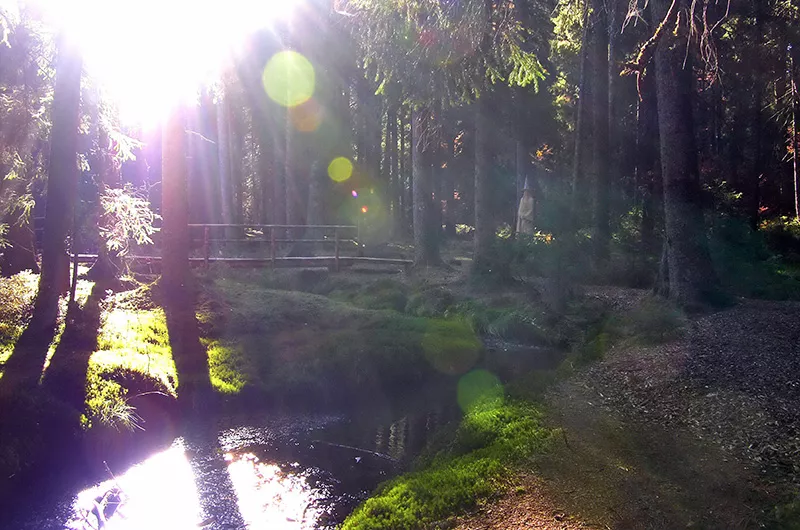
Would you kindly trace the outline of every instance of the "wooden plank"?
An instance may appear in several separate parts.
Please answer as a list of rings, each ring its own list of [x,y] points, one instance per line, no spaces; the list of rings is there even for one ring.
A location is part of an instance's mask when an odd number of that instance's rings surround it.
[[[208,241],[213,242],[248,243],[253,242],[266,243],[270,242],[270,239],[253,238],[237,239],[215,238],[210,238]],[[279,238],[274,240],[277,243],[292,243],[301,242],[314,243],[335,244],[335,239],[281,239]],[[358,242],[354,239],[339,239],[340,242],[349,242],[355,244]],[[198,240],[197,238],[193,238],[193,240]]]

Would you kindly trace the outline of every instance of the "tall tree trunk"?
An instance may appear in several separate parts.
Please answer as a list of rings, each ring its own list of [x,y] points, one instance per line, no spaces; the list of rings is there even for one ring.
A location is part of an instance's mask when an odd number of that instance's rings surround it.
[[[232,188],[231,153],[231,142],[232,138],[231,131],[230,108],[229,96],[223,93],[218,103],[217,112],[218,161],[219,186],[220,204],[220,222],[224,224],[234,224]]]
[[[588,133],[587,121],[589,120],[590,104],[592,97],[592,89],[588,74],[590,70],[589,46],[591,35],[591,22],[589,18],[589,0],[584,0],[583,29],[581,44],[580,73],[575,124],[575,138],[572,179],[571,185],[572,193],[572,209],[576,218],[580,217],[578,212],[584,210],[583,200],[586,195],[582,188],[588,152],[587,145],[591,141],[591,137]]]
[[[757,230],[759,225],[761,195],[760,190],[760,182],[764,172],[765,158],[763,152],[763,144],[764,128],[762,110],[764,104],[763,89],[763,69],[757,61],[755,65],[752,117],[753,137],[752,146],[754,150],[753,169],[748,187],[750,191],[747,195],[747,216],[752,230]],[[754,39],[757,53],[765,49],[762,44],[763,34],[763,17],[762,12],[763,0],[753,0],[753,5],[755,22],[754,27]]]
[[[699,171],[693,126],[692,99],[693,94],[691,56],[687,60],[685,35],[687,28],[681,26],[679,36],[675,38],[668,34],[659,42],[655,56],[662,169],[665,200],[665,215],[669,292],[669,297],[682,306],[691,308],[704,305],[719,287],[717,278],[711,263],[705,230]],[[655,23],[659,24],[667,14],[670,0],[653,0]],[[676,0],[683,15],[681,19],[685,25],[687,11],[686,0]]]
[[[109,189],[119,188],[121,184],[121,170],[111,151],[111,147],[108,133],[103,125],[98,126],[98,155],[95,160],[96,168],[100,181],[100,194],[104,193]],[[109,249],[105,241],[101,239],[98,250],[98,259],[87,274],[90,279],[103,282],[113,280],[120,269],[119,257],[116,252]],[[110,221],[99,204],[98,218],[101,225],[106,225]]]
[[[428,139],[430,122],[430,109],[414,109],[412,113],[412,162],[413,184],[413,198],[414,266],[421,266],[438,265],[441,261],[439,253],[439,243],[438,232],[433,224],[432,185],[432,174],[430,160],[430,148]]]
[[[410,233],[409,229],[413,227],[413,168],[409,172],[409,156],[411,156],[413,165],[413,138],[412,143],[411,153],[409,153],[409,145],[407,127],[409,120],[407,108],[401,106],[400,123],[400,167],[402,203],[402,214],[403,222],[402,233],[406,235]]]
[[[608,259],[611,234],[609,223],[609,149],[610,145],[609,138],[610,131],[609,126],[609,28],[608,17],[604,0],[595,0],[592,47],[593,87],[594,102],[592,111],[593,127],[594,203],[594,223],[593,246],[595,260],[599,263]]]
[[[489,272],[493,244],[495,237],[495,228],[492,217],[490,197],[491,192],[490,187],[491,150],[489,140],[489,111],[488,92],[486,92],[475,102],[475,170],[474,211],[475,223],[473,259],[473,266],[477,272]]]
[[[74,207],[79,175],[77,163],[78,138],[79,134],[82,57],[75,43],[62,36],[59,43],[52,111],[51,139],[47,186],[47,200],[44,225],[42,267],[32,319],[17,343],[14,352],[7,362],[2,382],[5,389],[33,388],[38,382],[46,355],[48,345],[54,334],[59,310],[59,297],[69,289],[69,260],[66,251],[66,239],[68,230],[73,224]]]
[[[659,167],[658,136],[658,114],[655,79],[653,72],[648,72],[644,77],[641,84],[642,88],[641,100],[637,104],[636,179],[637,187],[641,196],[641,206],[642,212],[640,234],[641,232],[641,247],[645,256],[654,256],[658,250],[656,227],[657,204],[661,198],[659,182],[661,178]]]
[[[162,278],[165,288],[170,291],[176,291],[185,287],[188,278],[189,264],[190,236],[188,225],[189,214],[187,181],[188,177],[186,118],[186,109],[179,108],[172,111],[164,127],[162,157],[162,215],[163,219],[162,268]]]
[[[792,108],[792,145],[794,196],[795,218],[800,220],[800,153],[798,153],[800,133],[798,127],[800,120],[798,106],[800,106],[800,94],[798,91],[798,71],[795,62],[795,56],[796,52],[793,48],[790,57],[791,92]]]

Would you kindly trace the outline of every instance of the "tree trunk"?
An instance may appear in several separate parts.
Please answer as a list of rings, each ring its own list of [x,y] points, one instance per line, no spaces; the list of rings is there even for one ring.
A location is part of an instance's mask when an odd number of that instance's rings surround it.
[[[477,272],[489,272],[495,236],[495,229],[492,217],[490,197],[490,178],[491,156],[489,138],[489,113],[488,92],[486,92],[476,101],[475,144],[475,172],[474,209],[475,226],[474,237],[473,266]]]
[[[103,125],[98,125],[98,155],[95,161],[97,174],[100,180],[99,193],[103,194],[106,190],[121,187],[121,173],[112,153],[108,133]],[[103,282],[113,280],[116,276],[120,269],[119,257],[116,252],[110,250],[105,241],[101,238],[98,249],[98,259],[86,275],[90,279]],[[98,219],[101,225],[105,225],[110,222],[98,201]]]
[[[752,146],[754,150],[753,169],[748,187],[750,192],[746,194],[747,202],[747,216],[752,230],[757,230],[759,225],[761,196],[760,189],[760,182],[764,172],[765,158],[763,154],[763,147],[764,127],[762,114],[763,102],[763,69],[757,61],[754,65],[755,72],[754,81],[752,117],[753,135]],[[753,27],[754,31],[754,40],[757,53],[764,50],[762,43],[763,36],[762,9],[763,0],[753,0],[755,23]]]
[[[413,188],[414,262],[414,266],[425,266],[436,265],[440,263],[438,232],[433,225],[432,190],[431,181],[432,177],[428,136],[430,113],[429,109],[412,110],[412,160]]]
[[[800,220],[800,153],[797,152],[800,146],[798,128],[798,124],[800,123],[798,107],[800,104],[800,94],[798,93],[797,72],[797,66],[795,63],[795,51],[793,48],[790,58],[791,91],[792,109],[792,136],[791,140],[792,146],[794,196],[795,218]]]
[[[2,382],[5,389],[33,388],[38,384],[49,343],[54,334],[59,310],[59,296],[69,290],[69,260],[66,251],[66,239],[68,230],[73,224],[74,207],[78,182],[77,158],[80,109],[82,58],[77,46],[62,36],[59,44],[52,112],[51,142],[47,186],[47,200],[44,225],[42,267],[32,319],[17,343],[14,352],[7,362]]]
[[[585,194],[582,189],[587,156],[587,145],[591,140],[591,136],[587,134],[587,122],[590,110],[589,104],[592,98],[591,86],[588,73],[590,69],[589,48],[590,37],[589,0],[584,0],[585,4],[583,18],[583,31],[581,44],[580,73],[575,125],[575,138],[572,179],[572,209],[576,218],[582,217],[578,213],[584,209],[583,201]]]
[[[221,223],[226,224],[234,224],[232,191],[231,150],[231,139],[230,106],[229,96],[223,93],[217,107],[218,165]]]
[[[189,209],[188,205],[187,188],[188,166],[186,158],[187,139],[186,128],[186,112],[184,108],[178,108],[171,113],[164,127],[163,137],[162,176],[162,210],[163,224],[162,233],[163,237],[162,250],[162,280],[167,291],[178,291],[184,288],[188,279],[190,239],[188,224]]]
[[[685,37],[686,27],[682,27],[678,37],[667,35],[659,42],[655,56],[662,171],[665,199],[665,215],[669,293],[669,297],[684,307],[693,308],[704,305],[719,288],[717,278],[711,263],[705,230],[702,206],[700,179],[693,126],[692,105],[693,86],[692,79],[691,54],[687,57],[685,50]],[[653,11],[656,24],[660,23],[667,14],[670,2],[666,0],[653,0]],[[685,25],[686,8],[685,0],[676,0],[683,11],[683,20]]]
[[[655,78],[653,72],[649,72],[643,77],[641,99],[637,105],[636,178],[636,182],[641,198],[641,245],[644,256],[654,256],[658,249],[656,233],[656,210],[660,197],[658,182],[661,177],[659,169],[658,144],[658,110],[657,106]]]
[[[610,159],[609,124],[609,26],[607,13],[603,0],[595,0],[592,47],[593,87],[594,102],[592,111],[593,125],[594,201],[594,222],[593,247],[596,264],[607,260],[609,255],[609,245],[611,237],[609,222],[609,163]]]

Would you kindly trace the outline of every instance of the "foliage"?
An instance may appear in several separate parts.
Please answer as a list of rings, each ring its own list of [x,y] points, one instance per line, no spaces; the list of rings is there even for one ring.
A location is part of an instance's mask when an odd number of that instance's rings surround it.
[[[540,425],[540,413],[531,405],[517,402],[505,403],[500,399],[481,402],[467,412],[450,447],[438,454],[426,469],[406,474],[381,486],[373,497],[367,500],[350,515],[343,525],[343,530],[414,529],[424,527],[475,506],[507,486],[507,478],[514,467],[546,449],[553,433]]]
[[[774,239],[776,233],[792,234],[793,226],[787,223],[786,229],[776,225],[773,232],[754,232],[743,220],[736,217],[723,215],[716,218],[711,228],[710,247],[713,260],[723,285],[729,292],[746,297],[783,300],[800,298],[800,277],[793,273],[792,268],[779,257],[772,253],[767,243],[770,236]]]
[[[0,299],[4,300],[0,307],[0,369],[13,351],[14,345],[22,333],[32,313],[34,299],[38,282],[38,276],[28,271],[24,271],[9,278],[0,278]]]
[[[102,208],[104,212],[104,222],[100,229],[101,236],[105,239],[108,249],[123,256],[128,253],[131,242],[141,245],[153,243],[151,236],[159,230],[153,225],[160,216],[151,210],[150,205],[143,191],[134,189],[132,185],[127,184],[122,188],[107,188],[100,198]]]

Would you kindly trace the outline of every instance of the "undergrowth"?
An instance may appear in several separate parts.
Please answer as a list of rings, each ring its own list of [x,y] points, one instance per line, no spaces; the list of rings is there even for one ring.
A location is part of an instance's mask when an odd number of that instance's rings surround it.
[[[495,494],[506,489],[513,469],[547,448],[554,433],[540,425],[540,412],[532,405],[520,402],[504,402],[501,398],[479,402],[467,411],[450,446],[437,454],[425,469],[406,474],[383,484],[374,495],[357,508],[344,522],[342,530],[397,530],[421,528],[476,506]]]

